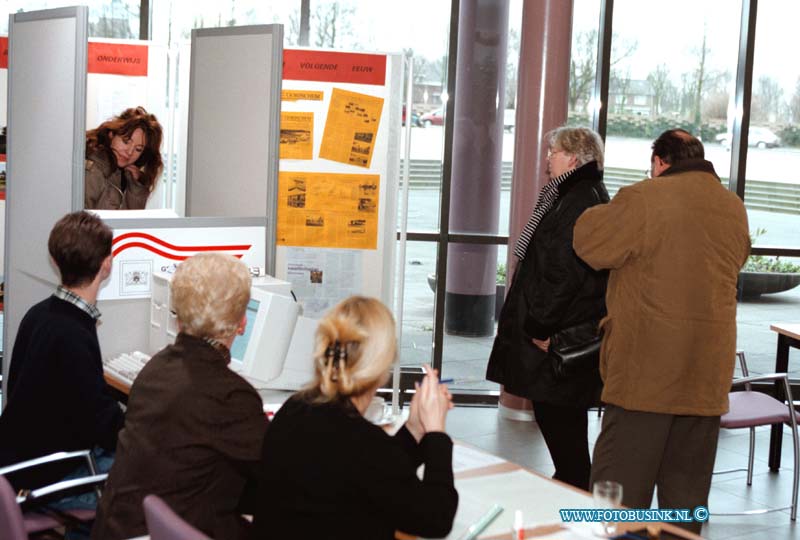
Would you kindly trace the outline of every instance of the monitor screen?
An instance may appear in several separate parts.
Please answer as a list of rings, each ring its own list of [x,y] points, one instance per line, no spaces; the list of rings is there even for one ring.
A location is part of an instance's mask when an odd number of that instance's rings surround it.
[[[253,384],[262,384],[278,377],[282,370],[299,312],[299,307],[292,297],[276,294],[253,287],[251,291],[251,298],[246,309],[247,326],[244,334],[236,338],[232,344],[230,368],[246,378]]]
[[[233,368],[241,367],[244,360],[245,354],[252,335],[256,319],[260,304],[259,300],[251,298],[248,303],[246,310],[246,314],[247,322],[244,334],[237,335],[231,346],[231,362]]]

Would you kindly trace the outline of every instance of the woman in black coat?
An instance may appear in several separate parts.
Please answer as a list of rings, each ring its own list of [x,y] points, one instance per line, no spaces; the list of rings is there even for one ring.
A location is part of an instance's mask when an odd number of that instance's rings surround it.
[[[459,500],[453,481],[451,440],[444,430],[447,412],[452,405],[446,386],[439,384],[435,372],[430,369],[412,399],[408,421],[393,437],[363,417],[378,388],[386,382],[396,355],[395,324],[390,311],[377,300],[355,296],[342,301],[321,320],[317,331],[314,361],[316,375],[309,387],[291,397],[276,414],[264,440],[259,495],[254,515],[255,539],[392,540],[398,531],[428,538],[448,536]],[[416,474],[419,465],[425,463],[422,479]]]
[[[521,234],[514,251],[519,261],[499,319],[497,334],[489,361],[486,378],[504,385],[505,391],[531,400],[536,420],[544,437],[555,466],[555,478],[583,489],[589,489],[590,463],[587,435],[587,408],[599,398],[601,382],[596,363],[568,375],[558,374],[557,360],[550,349],[558,340],[563,331],[578,328],[595,330],[605,311],[606,272],[596,272],[577,257],[572,247],[573,229],[577,219],[588,207],[608,202],[609,198],[602,180],[603,144],[598,134],[588,129],[562,127],[548,134],[548,173],[551,179],[542,190],[530,220]]]

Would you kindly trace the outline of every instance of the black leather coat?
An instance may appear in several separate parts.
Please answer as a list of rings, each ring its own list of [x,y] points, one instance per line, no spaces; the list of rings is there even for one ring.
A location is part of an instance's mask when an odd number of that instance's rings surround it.
[[[587,407],[598,400],[601,384],[598,370],[566,380],[556,380],[550,358],[530,341],[533,337],[544,341],[558,331],[588,321],[599,321],[605,314],[605,295],[608,271],[595,271],[578,258],[572,247],[574,225],[579,216],[589,207],[610,201],[595,161],[580,167],[558,187],[559,195],[551,210],[542,218],[527,249],[526,256],[518,264],[499,319],[497,333],[487,368],[487,379],[503,384],[507,392],[529,399],[564,406]]]

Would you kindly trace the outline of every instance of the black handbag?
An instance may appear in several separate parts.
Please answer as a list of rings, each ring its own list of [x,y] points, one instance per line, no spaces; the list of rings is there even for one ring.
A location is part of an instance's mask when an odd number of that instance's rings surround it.
[[[597,321],[589,321],[559,331],[551,337],[550,347],[548,353],[557,380],[567,379],[591,373],[599,368],[600,348],[602,340],[602,333],[599,329]]]

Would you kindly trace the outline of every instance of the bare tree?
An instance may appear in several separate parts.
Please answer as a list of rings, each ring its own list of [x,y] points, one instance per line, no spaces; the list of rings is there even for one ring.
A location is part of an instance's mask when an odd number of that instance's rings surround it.
[[[126,39],[131,39],[139,37],[131,31],[131,19],[135,19],[138,21],[140,15],[137,10],[132,10],[130,6],[118,0],[114,0],[109,4],[104,4],[100,10],[96,22],[89,22],[89,36],[96,37]]]
[[[573,45],[570,64],[569,111],[575,111],[579,101],[582,106],[581,110],[585,111],[591,96],[591,91],[594,84],[596,75],[597,45],[597,30],[578,32],[573,41]],[[620,38],[615,34],[612,38],[612,47],[610,68],[613,68],[623,60],[631,56],[638,48],[638,42]]]
[[[666,96],[669,91],[669,87],[672,86],[669,70],[666,64],[662,63],[657,66],[655,70],[648,74],[647,79],[653,92],[653,113],[658,116],[662,113]]]
[[[795,92],[791,100],[790,105],[790,109],[791,119],[793,123],[800,123],[800,78],[799,76],[795,88]]]
[[[510,29],[508,40],[508,52],[507,56],[506,75],[505,108],[515,108],[517,88],[518,66],[520,51],[520,34],[514,29]]]
[[[706,28],[704,24],[704,29],[701,47],[699,51],[699,62],[695,72],[696,76],[693,87],[694,98],[693,105],[692,117],[694,125],[699,128],[701,124],[701,103],[703,91],[703,87],[706,77],[706,60],[710,51],[707,44]]]
[[[780,115],[784,92],[776,80],[767,75],[763,75],[758,78],[756,90],[753,93],[753,106],[751,112],[754,120],[764,122],[774,122]]]
[[[352,28],[349,21],[354,17],[355,9],[351,6],[335,1],[322,4],[318,4],[312,16],[314,21],[315,33],[315,45],[319,47],[324,47],[333,48],[337,46],[341,46],[342,36],[348,36],[352,35]]]
[[[570,65],[570,73],[569,94],[568,98],[570,111],[575,111],[580,100],[582,104],[582,110],[585,111],[595,79],[596,71],[597,41],[597,30],[578,32],[573,41]]]

